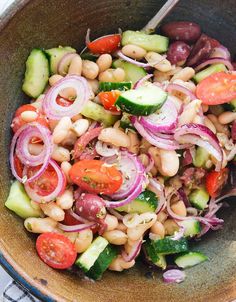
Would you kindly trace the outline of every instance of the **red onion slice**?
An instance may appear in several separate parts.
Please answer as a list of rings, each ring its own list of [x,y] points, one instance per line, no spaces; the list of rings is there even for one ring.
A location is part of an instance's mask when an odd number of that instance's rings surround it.
[[[76,55],[77,57],[77,54],[73,52],[69,53],[66,53],[61,59],[58,64],[57,69],[58,74],[63,75],[61,76],[65,76],[68,72],[68,69],[71,63],[71,62]]]
[[[164,192],[164,186],[155,179],[151,178],[150,177],[148,188],[156,194],[159,200],[158,201],[158,206],[155,212],[157,214],[166,208],[166,200]]]
[[[188,98],[189,96],[190,100],[195,100],[197,98],[190,90],[183,86],[178,84],[169,84],[166,89],[168,93],[172,93],[174,91],[179,92],[185,94]]]
[[[170,238],[175,241],[180,239],[184,236],[185,228],[181,226],[179,230],[176,232],[175,231],[174,235]]]
[[[90,88],[85,78],[75,75],[69,75],[59,81],[53,86],[49,90],[46,94],[43,101],[43,110],[46,115],[49,119],[58,120],[65,116],[72,117],[80,113],[85,105],[89,101],[90,95]],[[70,106],[66,107],[59,105],[56,101],[58,95],[64,88],[73,88],[76,93],[76,98],[74,102]]]
[[[140,240],[136,242],[133,246],[131,250],[128,254],[127,254],[123,249],[121,254],[123,258],[126,262],[129,262],[133,260],[139,255],[141,248],[142,244],[142,240]]]
[[[91,222],[84,224],[72,225],[70,226],[59,223],[58,226],[60,229],[66,232],[79,232],[84,230],[89,229],[97,225],[95,224],[97,223]]]
[[[152,77],[153,77],[153,74],[147,74],[147,75],[138,80],[134,85],[133,89],[136,89],[143,85],[146,81]]]
[[[198,71],[209,65],[214,64],[224,64],[230,71],[234,70],[234,68],[230,61],[226,59],[222,58],[212,58],[200,64],[196,67],[195,66],[195,71]]]
[[[97,141],[96,145],[95,146],[96,152],[100,155],[106,157],[114,156],[114,155],[118,154],[119,148],[100,141]]]
[[[107,210],[109,211],[111,215],[115,216],[119,221],[123,221],[123,215],[122,215],[118,212],[115,210],[111,208]]]
[[[231,56],[229,50],[225,47],[222,45],[218,46],[220,47],[215,47],[210,56],[210,58],[222,58],[230,61]]]
[[[179,283],[183,282],[186,276],[184,272],[185,271],[183,271],[176,269],[170,269],[163,273],[163,276],[164,282],[169,283]]]
[[[24,185],[26,191],[30,198],[34,201],[39,203],[43,203],[52,201],[56,199],[62,193],[62,189],[65,187],[66,179],[66,178],[63,172],[56,162],[55,161],[50,159],[48,165],[51,165],[55,171],[58,179],[56,189],[48,195],[44,196],[39,195],[35,190],[31,188],[29,183],[27,181]],[[27,175],[27,167],[25,167],[23,173],[23,175]]]
[[[150,155],[152,154],[147,153],[148,159],[149,157],[149,162],[146,168],[145,169],[146,174],[147,173],[151,171],[151,170],[154,166],[154,160],[152,156]]]
[[[118,57],[125,61],[140,67],[147,68],[147,67],[151,67],[152,66],[148,63],[143,63],[130,58],[125,55],[120,51],[117,51],[116,53]]]
[[[69,213],[70,215],[77,220],[79,221],[77,222],[85,223],[85,224],[89,222],[88,220],[82,217],[77,214],[71,209],[70,208]]]

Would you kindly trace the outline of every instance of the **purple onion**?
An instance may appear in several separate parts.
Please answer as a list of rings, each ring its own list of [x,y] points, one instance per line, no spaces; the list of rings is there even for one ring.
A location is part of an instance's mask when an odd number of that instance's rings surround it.
[[[226,59],[222,58],[218,58],[214,57],[216,58],[211,58],[202,63],[195,67],[195,70],[196,72],[200,70],[209,65],[214,64],[224,64],[230,71],[234,70],[234,68],[230,61]]]
[[[171,269],[163,273],[163,276],[164,282],[169,283],[178,283],[183,282],[186,276],[184,272],[180,270],[176,269]]]

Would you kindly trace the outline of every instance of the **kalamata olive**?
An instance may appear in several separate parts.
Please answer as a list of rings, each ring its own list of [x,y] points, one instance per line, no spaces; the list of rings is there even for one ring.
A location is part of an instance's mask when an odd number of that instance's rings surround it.
[[[178,40],[183,41],[188,43],[192,43],[196,41],[199,37],[201,33],[201,30],[199,25],[195,23],[191,22],[183,21],[174,21],[164,25],[161,27],[162,33],[168,37],[173,40]]]
[[[210,55],[214,48],[220,45],[218,41],[202,33],[200,37],[192,49],[188,58],[187,63],[188,66],[192,66],[197,65],[204,61],[208,59]]]
[[[190,53],[190,46],[184,42],[180,41],[175,41],[177,42],[173,42],[169,47],[167,54],[167,58],[171,63],[172,64],[177,64],[186,61]]]

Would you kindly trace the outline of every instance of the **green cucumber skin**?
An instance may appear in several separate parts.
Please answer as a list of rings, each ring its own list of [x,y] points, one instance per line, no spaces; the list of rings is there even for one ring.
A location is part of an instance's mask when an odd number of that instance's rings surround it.
[[[195,236],[199,234],[200,234],[201,230],[201,226],[200,222],[195,219],[188,219],[190,220],[185,220],[178,222],[179,225],[183,227],[184,227],[184,236],[186,237],[190,237],[190,238]]]
[[[234,99],[234,100],[228,103],[224,104],[225,111],[226,110],[236,112],[236,99]]]
[[[175,254],[183,252],[187,252],[189,248],[188,247],[188,242],[186,238],[185,237],[181,238],[178,240],[173,240],[172,237],[167,236],[165,238],[157,240],[151,240],[150,243],[157,254],[167,255],[171,254]]]
[[[189,200],[192,205],[196,208],[200,210],[204,210],[207,206],[208,200],[209,202],[210,197],[208,193],[205,188],[200,188],[192,191],[189,196]]]
[[[146,254],[147,257],[149,261],[150,261],[155,265],[163,269],[165,269],[167,265],[166,260],[164,255],[157,254],[154,249],[152,245],[151,246],[150,241],[148,241],[144,243],[144,247]]]
[[[118,251],[116,247],[112,246],[109,244],[99,256],[97,260],[96,260],[94,264],[86,274],[89,278],[91,278],[95,280],[100,280],[103,274],[107,269],[113,260],[118,254]]]
[[[41,210],[37,210],[32,207],[30,201],[30,199],[25,191],[24,187],[19,181],[15,180],[12,184],[10,190],[9,195],[5,203],[5,206],[12,211],[16,213],[20,217],[25,219],[31,217],[39,217],[43,214]]]
[[[102,91],[107,91],[118,90],[123,91],[131,89],[132,83],[130,82],[99,82],[99,90]]]
[[[121,211],[123,211],[129,213],[136,213],[141,214],[147,212],[155,212],[156,209],[158,204],[158,200],[156,196],[156,194],[151,191],[147,190],[146,190],[140,194],[137,198],[130,203],[122,207],[116,208],[116,210]]]
[[[214,64],[210,66],[195,74],[195,77],[194,75],[193,80],[197,83],[199,83],[206,78],[211,75],[215,73],[223,71],[227,71],[227,69],[224,64]]]
[[[175,262],[178,266],[185,269],[186,268],[192,267],[201,263],[208,260],[208,257],[202,253],[200,252],[189,252],[187,253],[183,253],[185,254],[176,257]]]
[[[206,168],[206,163],[210,156],[210,155],[206,150],[206,149],[201,147],[197,147],[195,155],[193,159],[193,164],[195,167],[199,167],[199,168],[201,167]]]
[[[27,59],[26,64],[26,68],[25,75],[22,87],[22,90],[29,96],[33,98],[37,98],[44,90],[48,82],[49,76],[49,65],[48,60],[43,50],[39,49],[33,49]]]
[[[148,35],[142,32],[128,30],[128,31],[123,32],[122,36],[122,40],[121,42],[122,46],[124,46],[130,44],[136,45],[141,47],[148,51],[152,51],[160,53],[166,52],[168,49],[169,40],[167,37],[159,35],[153,34],[155,35]]]

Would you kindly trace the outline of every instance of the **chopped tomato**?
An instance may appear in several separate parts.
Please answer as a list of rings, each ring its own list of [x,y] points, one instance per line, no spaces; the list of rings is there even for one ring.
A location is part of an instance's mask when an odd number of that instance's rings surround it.
[[[15,153],[14,158],[14,166],[17,174],[21,179],[23,176],[23,165],[20,160]]]
[[[34,180],[30,182],[29,183],[29,187],[33,190],[39,195],[42,196],[46,196],[52,193],[56,188],[58,184],[58,177],[56,172],[53,167],[49,164],[46,169],[41,176]],[[34,167],[32,166],[27,168],[27,178],[31,177],[39,170],[41,166],[36,166]],[[59,195],[65,191],[66,183],[66,179],[64,176],[64,181],[62,185],[61,191]]]
[[[58,95],[56,100],[57,104],[64,107],[68,107],[72,105],[73,103],[73,101],[71,101],[62,97]]]
[[[214,171],[212,171],[206,175],[206,188],[210,196],[214,198],[218,196],[220,194],[221,190],[227,181],[229,172],[229,168],[225,168],[218,172]]]
[[[115,105],[114,105],[120,94],[120,91],[116,90],[111,90],[113,91],[105,92],[100,92],[98,95],[99,98],[101,102],[106,110],[114,111],[118,112],[118,110]]]
[[[113,166],[107,166],[104,161],[98,160],[81,160],[74,164],[69,172],[70,179],[82,189],[87,191],[91,193],[102,194],[112,194],[117,191],[120,187],[122,183],[122,174]]]
[[[220,72],[212,75],[206,78],[200,82],[197,86],[196,93],[197,97],[201,100],[203,104],[212,105],[217,105],[229,102],[236,98],[236,74],[229,74],[224,72]]]
[[[88,49],[89,49],[92,53],[97,54],[111,53],[117,50],[119,46],[121,40],[121,36],[118,34],[113,34],[115,35],[110,35],[99,38],[87,44]]]
[[[42,260],[44,262],[49,266],[56,269],[66,269],[72,266],[76,259],[77,255],[75,247],[68,238],[61,234],[55,233],[45,233],[38,236],[36,243],[36,249],[39,256]]]

